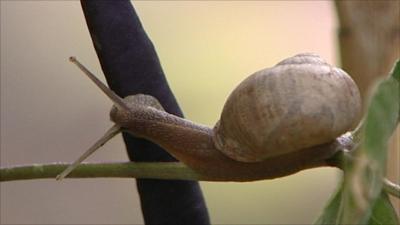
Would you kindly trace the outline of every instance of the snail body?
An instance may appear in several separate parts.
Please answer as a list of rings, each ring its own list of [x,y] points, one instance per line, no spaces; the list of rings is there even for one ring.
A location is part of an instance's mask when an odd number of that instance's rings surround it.
[[[116,125],[82,156],[57,178],[62,179],[80,162],[119,131],[124,131],[149,140],[161,146],[179,160],[208,180],[225,181],[245,181],[275,178],[292,174],[305,169],[328,165],[326,160],[342,148],[352,145],[351,139],[343,134],[357,124],[361,107],[359,91],[352,79],[342,70],[331,66],[314,54],[300,54],[280,62],[276,66],[259,71],[245,79],[229,96],[219,120],[213,129],[165,112],[154,97],[142,94],[120,98],[107,88],[76,60],[72,59],[115,103],[109,117]]]

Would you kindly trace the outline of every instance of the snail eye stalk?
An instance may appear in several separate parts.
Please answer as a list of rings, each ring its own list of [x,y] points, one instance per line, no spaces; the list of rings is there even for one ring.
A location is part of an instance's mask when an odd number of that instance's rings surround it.
[[[66,169],[60,174],[55,178],[60,181],[73,171],[81,162],[87,158],[108,141],[116,135],[121,132],[121,127],[116,124],[112,127],[98,140],[85,152],[74,162]],[[129,110],[129,109],[126,103],[103,83],[92,73],[74,57],[70,57],[69,60],[73,63],[89,78],[111,99],[116,107],[121,110]]]
[[[92,73],[82,64],[74,57],[70,57],[69,60],[73,63],[90,79],[110,98],[113,102],[117,108],[124,110],[129,110],[128,106],[126,104],[123,100],[122,98],[117,95],[111,90],[103,83]]]
[[[120,127],[117,125],[115,125],[112,127],[98,140],[86,151],[75,161],[61,173],[56,177],[57,180],[61,180],[64,178],[74,170],[81,162],[87,158],[98,149],[111,139],[116,135],[120,133],[121,131]]]

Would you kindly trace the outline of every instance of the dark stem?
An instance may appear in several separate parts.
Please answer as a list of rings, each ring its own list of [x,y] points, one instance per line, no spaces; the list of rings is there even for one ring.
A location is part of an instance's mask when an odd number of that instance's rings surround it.
[[[180,109],[168,85],[161,67],[153,45],[144,30],[138,17],[129,0],[110,1],[96,0],[82,0],[81,3],[91,37],[109,86],[115,93],[122,97],[138,93],[148,94],[157,98],[167,112],[177,115],[182,116]],[[145,224],[206,224],[210,223],[204,200],[198,183],[194,181],[143,179],[138,179],[136,183],[139,192]],[[130,160],[147,162],[164,161],[176,161],[160,147],[144,139],[135,138],[130,135],[123,134]]]

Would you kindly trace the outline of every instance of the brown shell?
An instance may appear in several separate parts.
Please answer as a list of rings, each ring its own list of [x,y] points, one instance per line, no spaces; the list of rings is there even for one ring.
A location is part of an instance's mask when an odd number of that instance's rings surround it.
[[[358,88],[349,75],[341,69],[331,66],[317,55],[313,54],[300,54],[284,60],[273,67],[261,70],[253,74],[243,81],[230,95],[224,107],[220,120],[214,128],[214,142],[217,148],[228,156],[238,161],[251,162],[261,161],[267,158],[284,154],[294,151],[329,142],[354,127],[358,122],[361,109],[361,101]]]

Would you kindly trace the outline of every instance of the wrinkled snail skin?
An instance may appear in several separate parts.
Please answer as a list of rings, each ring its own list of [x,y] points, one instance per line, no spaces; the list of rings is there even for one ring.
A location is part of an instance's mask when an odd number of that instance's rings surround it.
[[[263,179],[271,179],[289,175],[300,171],[306,169],[330,165],[324,160],[329,158],[333,155],[346,144],[349,149],[352,142],[343,137],[341,137],[327,144],[297,151],[283,155],[269,158],[260,162],[248,163],[234,160],[216,149],[213,140],[213,129],[201,125],[195,124],[189,121],[150,107],[141,107],[135,106],[129,113],[125,113],[115,110],[111,111],[111,117],[113,121],[117,122],[122,126],[124,131],[128,132],[135,136],[141,137],[150,140],[164,148],[171,154],[189,167],[193,169],[210,181],[251,181]]]
[[[351,141],[343,134],[357,124],[361,109],[359,90],[350,77],[343,71],[329,65],[315,54],[301,54],[282,61],[274,67],[262,70],[250,76],[235,89],[226,102],[220,120],[213,129],[170,114],[164,111],[155,98],[146,95],[128,96],[125,100],[130,110],[118,110],[114,107],[110,114],[111,120],[133,135],[148,139],[161,146],[182,162],[209,180],[232,181],[246,181],[276,178],[292,174],[305,169],[330,165],[325,161],[344,146],[351,148]]]

